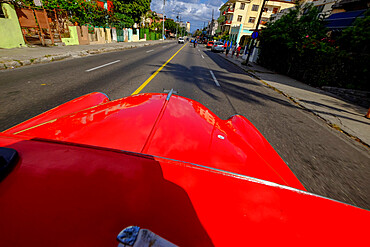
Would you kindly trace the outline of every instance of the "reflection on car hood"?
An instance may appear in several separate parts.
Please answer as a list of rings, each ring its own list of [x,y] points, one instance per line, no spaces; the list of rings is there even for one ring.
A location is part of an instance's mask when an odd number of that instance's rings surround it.
[[[304,188],[282,160],[263,137],[248,120],[241,116],[235,116],[227,120],[222,120],[209,110],[198,102],[178,96],[172,96],[169,100],[165,94],[140,94],[101,104],[94,107],[60,117],[50,121],[12,134],[65,141],[143,153],[199,164],[250,176],[270,181],[304,190]]]

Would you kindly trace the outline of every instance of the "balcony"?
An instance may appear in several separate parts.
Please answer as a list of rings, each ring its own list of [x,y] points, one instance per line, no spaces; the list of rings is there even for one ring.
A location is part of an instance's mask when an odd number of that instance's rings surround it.
[[[230,20],[226,20],[224,23],[224,25],[231,25],[232,21]]]
[[[227,14],[231,14],[234,13],[234,8],[228,8],[227,13]]]

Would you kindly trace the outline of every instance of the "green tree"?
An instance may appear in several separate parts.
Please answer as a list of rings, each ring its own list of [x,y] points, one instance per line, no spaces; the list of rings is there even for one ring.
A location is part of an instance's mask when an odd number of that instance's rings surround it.
[[[176,29],[178,24],[171,19],[166,19],[164,25],[166,30],[170,30],[172,33],[176,32]]]
[[[151,31],[162,32],[162,22],[153,22],[150,26],[149,28]]]
[[[367,10],[364,14],[364,18],[357,18],[353,25],[337,35],[337,40],[336,45],[341,53],[341,65],[346,69],[339,69],[341,81],[346,81],[346,88],[363,89],[370,92],[370,84],[368,81],[370,77],[370,70],[369,66],[370,62],[370,10]]]
[[[147,13],[150,9],[151,0],[113,0],[114,10],[115,13],[119,13],[129,17],[135,22],[138,23],[140,22],[141,15],[142,16]]]
[[[303,5],[297,4],[295,8],[274,23],[270,23],[261,31],[260,38],[260,52],[258,62],[264,66],[280,73],[286,74],[312,85],[317,86],[329,85],[339,87],[353,88],[370,90],[370,86],[367,82],[369,75],[368,63],[370,64],[369,56],[370,32],[370,23],[369,12],[365,13],[365,18],[359,18],[352,27],[346,29],[342,32],[332,33],[331,35],[325,27],[325,22],[318,18],[318,13],[316,8],[309,4]]]
[[[43,6],[47,9],[61,9],[67,11],[72,22],[76,22],[81,25],[88,24],[99,26],[116,25],[130,27],[135,23],[140,23],[140,17],[147,13],[150,9],[151,0],[113,0],[113,11],[108,11],[98,5],[96,1],[77,0],[43,0]],[[27,6],[34,6],[33,0],[13,0],[14,3],[18,5],[21,3]]]
[[[193,35],[193,37],[196,37],[201,35],[202,33],[199,29],[195,31]]]
[[[260,62],[263,64],[280,72],[289,74],[293,67],[304,53],[304,50],[310,45],[312,41],[326,37],[326,31],[322,21],[317,18],[318,11],[310,5],[303,5],[297,4],[295,8],[275,22],[267,24],[267,28],[262,30],[260,38],[260,46],[261,50],[260,55]]]

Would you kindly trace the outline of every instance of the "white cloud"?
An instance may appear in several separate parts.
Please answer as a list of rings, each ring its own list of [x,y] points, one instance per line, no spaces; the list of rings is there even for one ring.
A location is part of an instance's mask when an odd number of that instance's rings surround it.
[[[182,21],[189,21],[191,24],[191,30],[194,30],[198,28],[202,28],[205,21],[206,25],[212,18],[212,8],[214,11],[214,18],[217,19],[219,15],[219,8],[227,1],[219,0],[166,0],[165,9],[165,15],[170,18],[176,19],[177,14],[179,13]],[[151,5],[151,9],[159,13],[163,13],[163,0],[152,0]]]

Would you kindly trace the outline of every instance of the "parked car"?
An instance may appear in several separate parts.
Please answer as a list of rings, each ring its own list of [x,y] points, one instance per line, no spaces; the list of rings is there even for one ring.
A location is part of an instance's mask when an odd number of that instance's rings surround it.
[[[211,51],[216,52],[224,52],[224,44],[221,42],[214,42],[214,44],[211,49]]]
[[[207,46],[205,47],[209,48],[213,48],[212,47],[214,44],[214,42],[212,41],[208,41]]]
[[[117,240],[123,246],[162,246],[243,246],[247,243],[253,246],[298,245],[321,246],[364,246],[368,241],[368,230],[366,222],[370,222],[369,211],[308,193],[300,182],[263,136],[244,116],[235,115],[226,120],[222,120],[204,106],[193,100],[172,94],[172,89],[169,94],[141,94],[111,101],[103,93],[92,93],[73,100],[0,133],[0,234],[2,247],[19,246],[117,246]]]
[[[178,39],[178,43],[180,43],[184,44],[184,42],[185,42],[183,37],[179,37]]]

